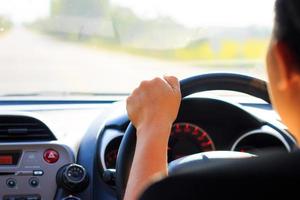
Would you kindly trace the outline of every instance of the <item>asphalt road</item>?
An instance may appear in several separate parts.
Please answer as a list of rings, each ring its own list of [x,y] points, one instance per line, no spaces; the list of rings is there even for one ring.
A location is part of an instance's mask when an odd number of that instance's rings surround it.
[[[47,36],[32,32],[23,28],[16,28],[5,34],[0,36],[0,93],[26,93],[44,91],[53,91],[110,92],[129,92],[133,90],[142,79],[150,79],[156,76],[161,76],[165,74],[171,74],[182,78],[212,70],[209,68],[188,66],[184,63],[180,63],[165,61],[130,55],[123,53],[108,51],[89,47],[82,44],[61,41]],[[249,73],[246,70],[237,68],[235,72]]]

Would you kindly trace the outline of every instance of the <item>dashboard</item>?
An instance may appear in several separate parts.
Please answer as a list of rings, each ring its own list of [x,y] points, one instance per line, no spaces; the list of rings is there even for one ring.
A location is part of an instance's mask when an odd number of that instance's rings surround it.
[[[125,107],[125,101],[97,101],[31,102],[28,106],[28,102],[12,105],[8,103],[0,106],[0,199],[10,200],[21,199],[35,200],[42,199],[48,200],[112,199],[116,199],[115,184],[115,172],[118,150],[129,123]],[[236,103],[232,101],[218,98],[192,97],[183,100],[178,116],[172,127],[168,148],[168,161],[170,162],[191,154],[210,151],[234,151],[247,152],[260,156],[269,150],[276,149],[286,152],[290,152],[296,149],[297,142],[280,121],[269,105],[264,103]]]
[[[168,162],[178,159],[185,156],[203,152],[214,151],[235,151],[251,153],[256,155],[260,155],[269,150],[277,150],[287,152],[293,151],[296,142],[286,129],[274,126],[275,123],[262,121],[257,117],[250,114],[240,106],[234,105],[233,104],[215,99],[209,99],[203,98],[201,99],[193,98],[183,100],[177,119],[172,126],[168,147]],[[103,137],[99,145],[99,152],[100,168],[107,169],[115,169],[117,154],[123,136],[126,130],[126,125],[130,122],[123,121],[125,129],[119,128],[111,128],[113,123],[108,125],[103,133]],[[267,113],[270,108],[267,105],[265,108]]]

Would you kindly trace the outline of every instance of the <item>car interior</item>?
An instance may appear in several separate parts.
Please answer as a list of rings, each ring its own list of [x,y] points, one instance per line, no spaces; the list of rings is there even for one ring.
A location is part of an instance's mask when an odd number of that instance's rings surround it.
[[[260,159],[274,151],[280,154],[295,152],[298,144],[273,108],[268,93],[264,59],[273,26],[273,0],[225,0],[191,0],[174,2],[170,0],[30,0],[0,1],[0,200],[110,200],[123,199],[135,150],[136,132],[127,115],[126,99],[142,80],[170,74],[177,76],[180,80],[182,98],[178,116],[172,127],[168,147],[168,178],[154,184],[142,195],[141,199],[199,199],[198,191],[194,187],[202,187],[206,193],[200,196],[214,199],[217,188],[225,195],[228,190],[236,191],[235,195],[253,194],[249,190],[273,193],[287,191],[274,179],[295,183],[298,172],[292,169],[300,164],[291,162],[283,156],[282,162],[277,163],[271,158],[267,160]],[[262,8],[254,16],[253,11],[258,5]],[[270,191],[265,188],[266,183],[273,186]],[[253,158],[258,158],[251,162],[244,161]],[[189,187],[190,182],[197,186]]]

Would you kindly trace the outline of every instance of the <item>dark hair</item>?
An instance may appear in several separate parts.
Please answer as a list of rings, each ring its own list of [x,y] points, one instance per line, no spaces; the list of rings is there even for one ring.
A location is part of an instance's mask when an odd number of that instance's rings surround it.
[[[300,63],[300,8],[300,0],[276,0],[275,7],[275,15],[276,13],[275,20],[274,35],[276,39],[285,42],[289,49],[291,50],[295,57],[297,62]]]

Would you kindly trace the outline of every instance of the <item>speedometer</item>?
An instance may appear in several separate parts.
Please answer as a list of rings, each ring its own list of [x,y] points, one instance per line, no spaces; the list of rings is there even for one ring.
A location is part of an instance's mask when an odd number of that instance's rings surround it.
[[[189,155],[202,152],[210,151],[214,151],[215,147],[213,142],[207,132],[203,129],[198,126],[195,125],[190,123],[175,123],[172,127],[168,148],[168,162],[170,162],[176,159]]]

